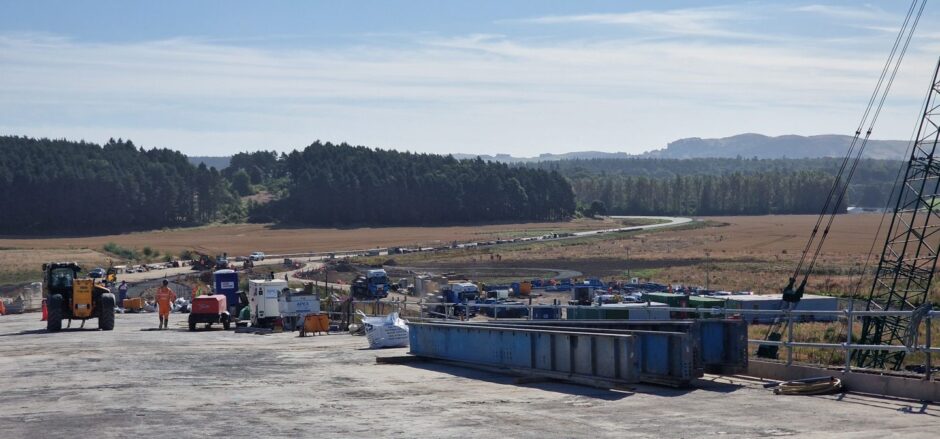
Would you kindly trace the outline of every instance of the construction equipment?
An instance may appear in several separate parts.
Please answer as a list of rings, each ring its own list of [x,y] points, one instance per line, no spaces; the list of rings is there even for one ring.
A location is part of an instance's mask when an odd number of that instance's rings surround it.
[[[193,259],[191,267],[194,270],[202,271],[207,270],[211,270],[216,268],[217,264],[216,258],[210,256],[205,254],[198,254]]]
[[[940,80],[940,61],[933,76],[913,148],[898,193],[892,218],[866,306],[867,311],[909,311],[926,302],[937,263],[940,240],[940,227],[934,222],[940,214],[936,200],[940,195],[940,170],[934,156],[938,147],[940,116]],[[912,316],[879,316],[863,318],[861,343],[870,345],[897,344],[909,345],[905,337],[912,320]],[[858,367],[901,369],[906,351],[893,351],[868,350],[855,352],[855,362]]]
[[[470,282],[460,282],[458,283],[451,283],[443,285],[439,295],[431,295],[427,297],[429,303],[438,304],[428,308],[429,312],[436,313],[443,315],[447,313],[447,305],[452,305],[450,307],[454,316],[473,317],[477,315],[479,307],[474,306],[480,299],[480,292],[477,286]]]
[[[195,331],[197,324],[204,323],[206,329],[210,328],[213,323],[221,323],[226,331],[229,329],[232,318],[227,309],[227,300],[225,295],[221,294],[197,296],[192,301],[192,310],[188,317],[189,331]]]
[[[304,289],[292,291],[290,288],[282,289],[278,297],[279,305],[279,313],[283,321],[284,329],[291,331],[298,329],[302,329],[305,320],[305,316],[312,314],[319,314],[321,309],[320,298],[313,290],[313,285],[307,282]]]
[[[385,269],[372,269],[367,271],[364,276],[360,275],[355,278],[351,286],[351,292],[354,298],[367,300],[380,299],[387,297],[388,293],[388,277]]]
[[[925,299],[937,259],[937,244],[927,242],[936,232],[936,226],[928,226],[930,218],[936,214],[933,209],[934,199],[940,188],[938,165],[933,159],[938,134],[935,123],[940,121],[930,118],[935,109],[934,98],[937,92],[937,79],[934,75],[921,124],[900,190],[891,227],[886,239],[882,256],[869,297],[868,309],[909,309],[914,298]],[[837,173],[832,186],[792,276],[783,291],[782,310],[794,310],[804,294],[808,278],[812,272],[836,215],[844,210],[844,203],[848,188],[866,147],[924,9],[927,0],[913,0],[857,128],[853,139]],[[902,317],[877,317],[864,319],[863,336],[866,344],[885,344],[900,340],[899,334],[907,330],[907,322]],[[905,352],[866,351],[853,353],[861,366],[900,368]],[[778,342],[793,322],[785,316],[775,318],[765,337],[768,341]],[[757,356],[777,359],[779,345],[763,344],[757,349]],[[927,208],[926,214],[919,216],[920,210]]]
[[[54,262],[43,264],[44,280],[43,284],[48,310],[47,331],[56,332],[62,330],[62,320],[67,319],[69,328],[72,320],[82,320],[82,328],[88,318],[99,318],[99,329],[106,330],[113,330],[115,321],[115,298],[108,289],[89,278],[79,278],[80,266],[74,262]]]
[[[573,288],[572,298],[567,304],[574,306],[583,306],[592,305],[594,298],[594,287],[587,285],[578,285]]]
[[[284,280],[249,280],[248,300],[251,323],[252,327],[257,327],[272,328],[276,321],[280,320],[280,311],[279,298],[283,290],[288,288],[288,283]]]
[[[123,300],[122,306],[125,312],[130,313],[138,313],[142,311],[144,307],[144,303],[143,298],[139,297],[129,298]]]

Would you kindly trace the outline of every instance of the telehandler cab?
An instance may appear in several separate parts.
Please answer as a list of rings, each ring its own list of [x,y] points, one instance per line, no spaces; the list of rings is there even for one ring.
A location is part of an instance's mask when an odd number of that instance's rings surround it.
[[[86,278],[79,278],[81,267],[74,262],[55,262],[43,264],[44,280],[43,287],[48,309],[47,330],[51,332],[61,331],[63,319],[69,319],[69,327],[72,320],[81,320],[83,328],[86,320],[90,318],[99,318],[98,329],[107,330],[113,330],[115,321],[115,298],[106,287],[95,283],[94,279]]]

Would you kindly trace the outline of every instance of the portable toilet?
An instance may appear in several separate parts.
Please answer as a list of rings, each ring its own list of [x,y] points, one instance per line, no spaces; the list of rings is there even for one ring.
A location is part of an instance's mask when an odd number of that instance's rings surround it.
[[[226,301],[230,315],[236,315],[235,309],[239,302],[239,286],[238,273],[230,269],[217,270],[213,274],[213,285],[215,294],[221,294],[226,296]]]
[[[284,280],[250,280],[248,293],[251,324],[255,327],[272,327],[274,323],[280,316],[280,310],[279,297],[282,290],[288,288],[288,283]]]

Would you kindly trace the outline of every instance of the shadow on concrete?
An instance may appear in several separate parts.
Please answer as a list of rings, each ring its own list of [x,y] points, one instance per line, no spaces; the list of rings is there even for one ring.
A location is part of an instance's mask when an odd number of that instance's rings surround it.
[[[50,332],[43,328],[44,329],[26,330],[15,333],[0,334],[0,337],[17,336],[33,335],[42,334],[54,334]],[[99,327],[93,326],[94,327],[78,328],[80,327],[67,328],[63,328],[56,333],[80,332],[93,331],[99,331]]]
[[[841,393],[834,397],[832,395],[804,396],[831,400],[842,403],[852,404],[894,411],[898,413],[936,417],[940,417],[940,406],[929,402],[900,399],[881,395],[855,394],[850,392],[848,393]]]
[[[518,384],[517,378],[509,375],[485,371],[464,367],[427,361],[416,361],[402,364],[402,365],[419,369],[446,374],[458,377],[505,385],[514,385],[534,388],[546,391],[609,401],[616,401],[633,395],[632,389],[621,390],[615,389],[603,389],[548,379]]]
[[[736,391],[744,387],[743,385],[717,381],[713,379],[705,378],[694,380],[692,386],[687,388],[677,388],[645,384],[637,384],[621,388],[603,389],[557,379],[537,377],[529,378],[500,373],[426,360],[404,362],[400,364],[425,370],[443,373],[464,378],[479,380],[498,384],[515,385],[537,388],[542,390],[589,397],[607,400],[618,400],[636,393],[640,393],[665,397],[678,397],[694,392],[706,392],[724,394]]]

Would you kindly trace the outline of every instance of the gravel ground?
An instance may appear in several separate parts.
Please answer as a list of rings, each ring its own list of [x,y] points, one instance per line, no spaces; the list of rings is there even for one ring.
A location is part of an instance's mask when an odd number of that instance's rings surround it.
[[[871,437],[936,438],[940,427],[938,406],[854,395],[810,397],[775,396],[751,379],[708,377],[690,391],[640,385],[632,392],[602,390],[559,383],[514,384],[513,378],[433,363],[377,365],[375,357],[404,355],[407,349],[369,350],[365,339],[342,334],[302,338],[290,333],[261,336],[217,330],[190,333],[184,329],[185,315],[172,315],[169,331],[150,331],[157,323],[156,314],[118,315],[115,331],[73,330],[47,335],[37,313],[0,317],[0,438],[148,437],[172,438],[217,436],[248,437],[450,437],[457,438],[648,437]]]

